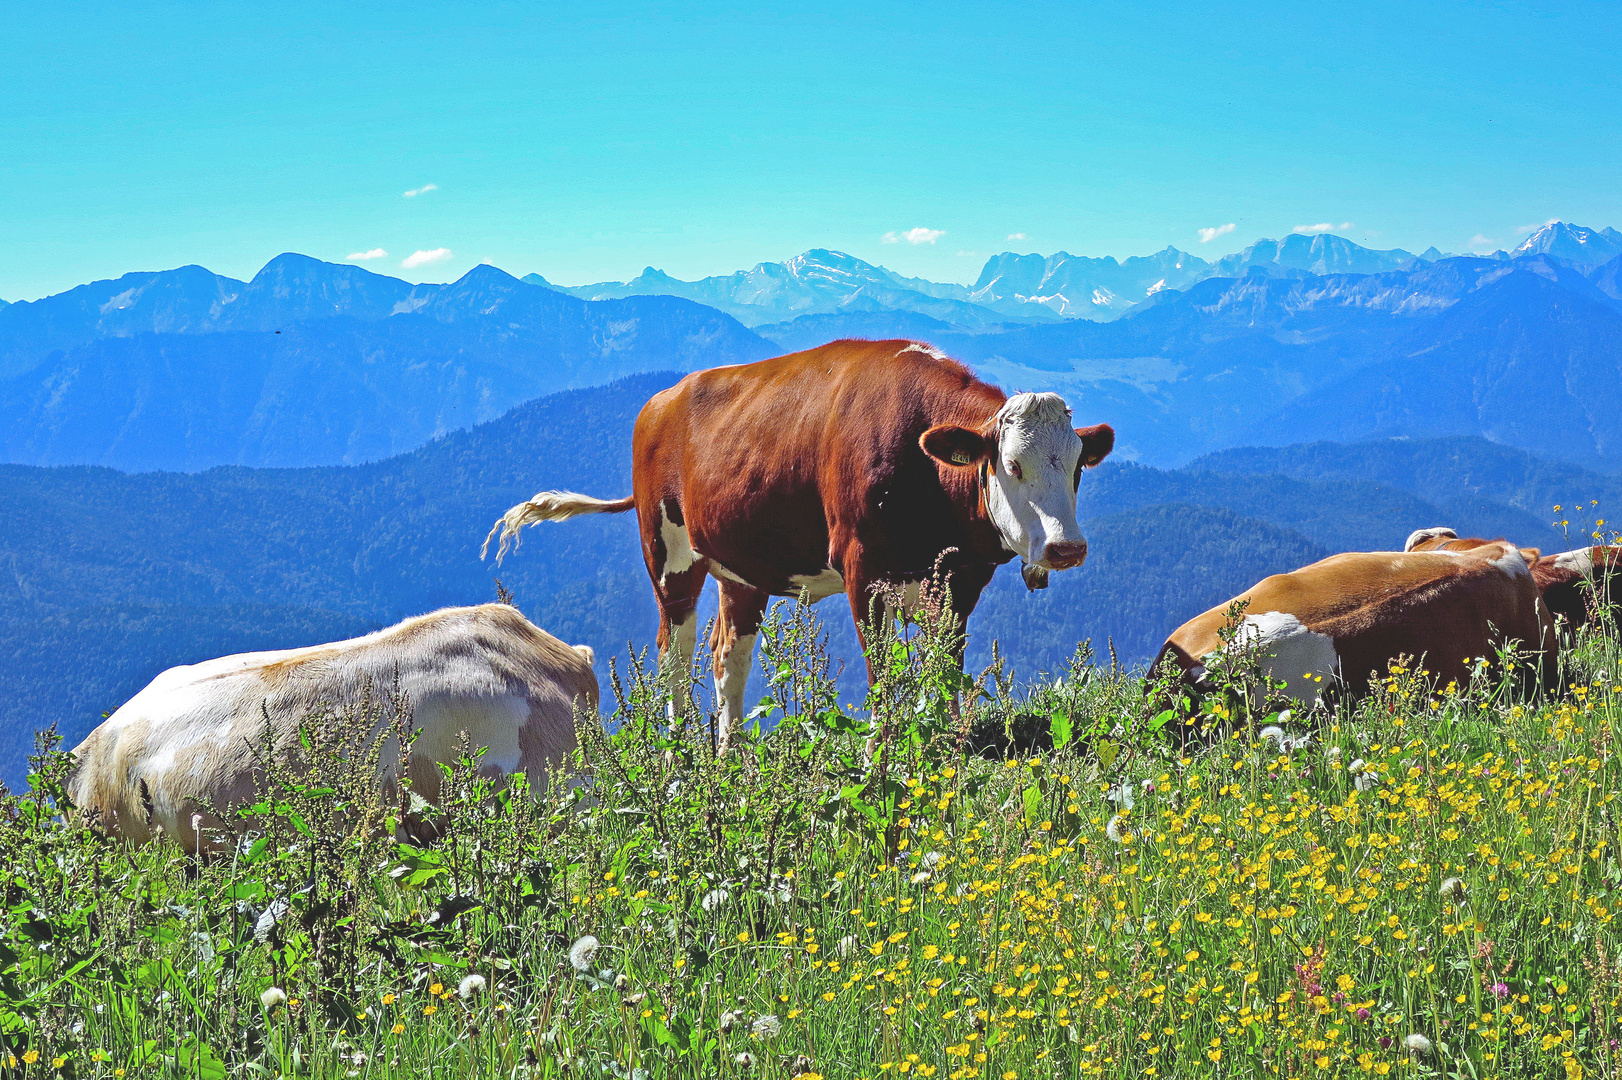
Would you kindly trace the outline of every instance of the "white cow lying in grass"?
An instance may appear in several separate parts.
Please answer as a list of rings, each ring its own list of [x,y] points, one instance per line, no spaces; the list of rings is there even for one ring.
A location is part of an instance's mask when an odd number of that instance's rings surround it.
[[[496,776],[525,771],[536,785],[575,748],[574,711],[577,705],[595,713],[599,692],[589,647],[567,645],[533,625],[509,604],[443,609],[358,638],[293,650],[240,654],[167,670],[116,711],[74,750],[77,762],[67,788],[76,805],[107,832],[141,844],[160,827],[189,851],[199,846],[194,818],[208,831],[223,825],[206,811],[251,804],[258,796],[267,723],[279,756],[297,755],[299,725],[313,714],[355,712],[362,703],[402,694],[419,735],[411,751],[411,787],[429,801],[437,801],[441,775],[436,763],[454,760],[466,731],[470,748],[487,747],[481,770]],[[385,738],[377,769],[388,789],[399,754],[394,739],[384,736],[385,709],[373,708],[373,741]]]

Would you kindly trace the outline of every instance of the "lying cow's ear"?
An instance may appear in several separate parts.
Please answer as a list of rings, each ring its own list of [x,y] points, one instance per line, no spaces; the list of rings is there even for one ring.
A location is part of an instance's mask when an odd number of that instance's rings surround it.
[[[1542,558],[1542,553],[1540,549],[1536,548],[1521,548],[1520,552],[1529,567],[1533,566]]]
[[[1109,455],[1114,446],[1115,436],[1112,428],[1107,424],[1101,424],[1086,428],[1076,428],[1076,433],[1083,443],[1083,449],[1080,461],[1081,467],[1091,467],[1096,465]]]
[[[924,432],[919,441],[920,447],[930,456],[944,463],[959,466],[972,466],[983,460],[990,452],[991,442],[979,432],[956,425],[937,425]]]

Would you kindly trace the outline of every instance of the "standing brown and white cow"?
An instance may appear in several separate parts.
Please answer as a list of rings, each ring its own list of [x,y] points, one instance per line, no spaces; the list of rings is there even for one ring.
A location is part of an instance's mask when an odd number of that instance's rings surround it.
[[[1287,694],[1308,705],[1330,688],[1357,693],[1367,690],[1371,675],[1384,675],[1392,661],[1404,656],[1419,660],[1441,686],[1468,681],[1470,660],[1493,656],[1501,645],[1513,641],[1530,654],[1546,685],[1554,678],[1558,656],[1553,623],[1534,583],[1526,555],[1508,542],[1494,541],[1461,552],[1341,553],[1289,573],[1267,577],[1234,600],[1248,600],[1237,640],[1260,649],[1264,673],[1287,683]],[[1187,622],[1169,637],[1155,664],[1171,656],[1194,684],[1204,677],[1208,657],[1226,647],[1221,637],[1230,600]]]
[[[1551,613],[1572,628],[1586,626],[1599,605],[1614,611],[1622,602],[1622,548],[1600,545],[1544,556],[1536,549],[1522,549],[1528,554],[1533,577]],[[1464,551],[1492,542],[1477,538],[1460,538],[1452,528],[1434,527],[1414,531],[1405,544],[1404,551]]]
[[[659,649],[667,671],[682,684],[696,641],[696,605],[708,576],[719,582],[720,613],[711,642],[723,748],[742,711],[742,697],[758,628],[770,597],[848,595],[859,633],[877,588],[926,580],[944,551],[954,613],[965,621],[997,566],[1019,556],[1028,587],[1045,586],[1047,573],[1081,565],[1088,551],[1076,521],[1076,495],[1082,469],[1099,463],[1114,445],[1108,425],[1074,429],[1064,400],[1052,393],[1005,394],[928,345],[907,341],[839,341],[811,350],[754,363],[699,371],[648,401],[633,433],[634,494],[614,502],[550,490],[510,509],[490,534],[502,533],[499,557],[524,525],[593,513],[637,511],[645,560],[660,611]]]

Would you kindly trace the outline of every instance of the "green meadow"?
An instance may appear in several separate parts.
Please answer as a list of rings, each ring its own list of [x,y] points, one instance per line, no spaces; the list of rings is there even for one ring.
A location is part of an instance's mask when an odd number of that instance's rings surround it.
[[[10,1077],[885,1077],[994,1078],[1310,1076],[1580,1077],[1616,1075],[1622,1046],[1622,957],[1612,919],[1622,902],[1617,806],[1622,708],[1622,649],[1613,633],[1586,631],[1565,650],[1562,694],[1530,698],[1512,656],[1483,658],[1468,686],[1433,687],[1414,666],[1399,666],[1364,700],[1289,715],[1240,650],[1202,700],[1080,653],[1064,679],[1023,686],[997,665],[971,679],[955,667],[950,629],[936,621],[879,635],[882,677],[861,709],[839,703],[817,625],[804,607],[781,604],[761,636],[770,692],[725,761],[703,716],[668,722],[668,696],[644,657],[615,665],[610,723],[582,719],[578,755],[566,773],[495,788],[468,759],[448,773],[441,807],[373,789],[371,730],[408,731],[410,704],[382,692],[361,711],[311,716],[301,736],[302,771],[272,767],[265,795],[210,857],[190,860],[170,842],[129,850],[61,817],[66,756],[44,739],[27,792],[0,803],[0,1071]]]

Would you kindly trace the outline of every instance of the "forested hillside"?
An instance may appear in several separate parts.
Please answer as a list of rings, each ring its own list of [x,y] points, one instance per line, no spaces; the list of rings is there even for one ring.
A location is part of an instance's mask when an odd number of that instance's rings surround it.
[[[613,497],[629,492],[629,432],[643,402],[678,376],[663,372],[533,401],[495,421],[450,434],[408,454],[361,466],[285,469],[219,468],[200,473],[124,473],[93,467],[0,466],[0,651],[0,778],[15,784],[34,730],[56,722],[72,742],[163,668],[233,651],[296,646],[351,635],[437,606],[493,600],[495,569],[477,556],[490,523],[513,502],[553,486]],[[1392,445],[1422,462],[1426,443],[1376,444],[1339,450],[1335,467],[1308,468],[1285,451],[1237,453],[1172,472],[1112,459],[1083,479],[1079,512],[1093,549],[1086,567],[1054,575],[1048,591],[1028,594],[1014,571],[999,572],[971,625],[971,663],[984,663],[995,638],[1022,679],[1062,669],[1079,640],[1091,638],[1102,655],[1111,639],[1129,664],[1149,658],[1172,627],[1259,579],[1337,550],[1397,547],[1414,527],[1443,524],[1554,548],[1562,542],[1527,505],[1520,478],[1546,473],[1577,495],[1613,481],[1478,442],[1437,444],[1438,457],[1497,454],[1504,485],[1467,488],[1444,471],[1397,465]],[[652,641],[656,618],[631,518],[603,516],[531,529],[499,574],[529,617],[566,640],[596,647],[603,674],[611,655]],[[846,660],[845,690],[859,698],[861,666],[842,598],[818,606],[836,652]],[[1298,455],[1328,461],[1329,450],[1305,448]]]

